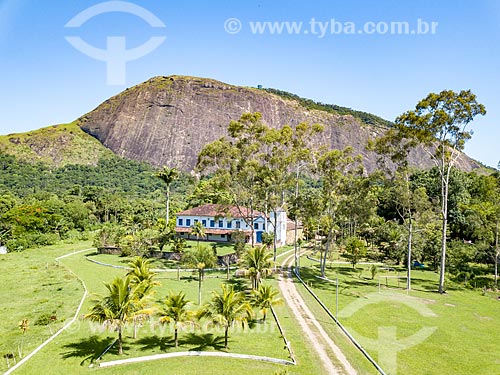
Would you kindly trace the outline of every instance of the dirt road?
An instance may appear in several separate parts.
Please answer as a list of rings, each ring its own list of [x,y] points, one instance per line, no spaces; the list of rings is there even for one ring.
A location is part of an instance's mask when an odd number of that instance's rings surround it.
[[[311,346],[315,350],[319,357],[327,374],[335,375],[340,374],[356,375],[357,373],[352,367],[344,355],[338,347],[327,334],[306,305],[296,288],[291,275],[290,267],[294,259],[293,253],[283,261],[283,273],[279,281],[279,285],[284,299],[294,315]],[[335,356],[335,360],[331,359]]]

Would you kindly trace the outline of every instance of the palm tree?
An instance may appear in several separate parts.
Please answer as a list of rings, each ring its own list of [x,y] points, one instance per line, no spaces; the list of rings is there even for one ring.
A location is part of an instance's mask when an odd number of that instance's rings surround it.
[[[204,275],[205,268],[211,268],[216,265],[217,259],[209,248],[205,246],[202,246],[193,251],[185,252],[181,261],[189,267],[197,268],[198,272],[198,287],[198,304],[201,305],[201,288]]]
[[[205,229],[202,224],[202,223],[198,221],[194,223],[194,224],[191,228],[191,234],[195,235],[197,240],[197,246],[199,247],[199,238],[205,236]]]
[[[151,271],[151,260],[143,257],[136,257],[128,264],[132,269],[126,275],[131,277],[131,283],[136,284],[144,283],[151,286],[155,286],[160,284],[153,279],[157,274]]]
[[[191,303],[186,298],[185,294],[182,292],[176,293],[170,292],[164,303],[164,307],[161,312],[161,315],[159,321],[163,324],[173,324],[174,330],[174,337],[175,347],[178,347],[178,329],[183,327],[186,324],[192,324],[194,320],[194,313],[186,308]]]
[[[250,278],[252,282],[252,289],[256,289],[261,279],[266,277],[272,272],[273,264],[272,257],[272,253],[262,246],[256,246],[258,247],[249,248],[245,254],[242,263],[246,270],[246,273]]]
[[[155,176],[161,179],[166,185],[166,226],[168,229],[169,221],[170,198],[170,187],[173,182],[179,177],[179,171],[175,168],[171,168],[164,166],[161,170],[156,173]]]
[[[225,336],[224,344],[226,349],[228,348],[228,329],[236,322],[241,322],[244,327],[252,316],[252,310],[250,305],[246,300],[245,294],[242,292],[236,292],[232,286],[228,286],[223,284],[221,293],[213,291],[211,301],[203,307],[199,313],[199,318],[206,318],[210,319],[212,324],[219,326],[224,328]]]
[[[274,306],[283,304],[283,300],[279,297],[278,298],[279,293],[276,289],[269,285],[260,284],[258,289],[252,291],[251,305],[254,307],[259,308],[263,315],[262,321],[265,322],[267,313],[267,310]]]
[[[179,238],[174,238],[172,241],[171,250],[174,252],[181,253],[183,252],[185,247],[186,247],[186,240],[183,238],[177,237]]]
[[[95,304],[91,309],[89,313],[85,315],[85,319],[103,324],[112,329],[118,331],[118,353],[123,355],[122,335],[122,331],[125,325],[140,311],[143,306],[140,299],[137,298],[136,290],[131,283],[131,278],[127,276],[126,278],[116,277],[112,282],[104,285],[108,290],[108,295],[98,300],[94,300]]]
[[[153,309],[146,309],[145,306],[149,300],[150,296],[154,294],[154,287],[161,284],[153,279],[157,274],[151,271],[150,266],[151,260],[141,257],[135,257],[128,265],[133,268],[126,275],[130,277],[131,285],[135,286],[135,292],[137,301],[139,301],[142,306],[132,318],[134,328],[133,335],[133,339],[137,338],[137,324],[144,320],[148,317],[153,314]]]

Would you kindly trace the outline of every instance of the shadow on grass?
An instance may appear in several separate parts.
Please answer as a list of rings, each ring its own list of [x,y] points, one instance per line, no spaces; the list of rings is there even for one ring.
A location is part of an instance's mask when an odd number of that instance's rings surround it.
[[[202,351],[211,349],[220,351],[224,349],[224,337],[215,335],[210,333],[196,334],[198,333],[190,333],[186,335],[179,333],[179,347],[186,346],[190,347],[189,351]],[[148,351],[158,349],[164,352],[175,347],[173,336],[161,337],[156,335],[154,336],[146,337],[138,341],[137,344],[141,345],[140,351]]]
[[[224,282],[227,283],[225,284],[232,285],[235,291],[240,292],[246,292],[248,288],[248,279],[238,278],[233,278]]]
[[[189,345],[196,346],[189,351],[202,351],[211,348],[218,351],[225,350],[224,345],[224,337],[215,335],[210,333],[199,334],[195,333],[190,333],[186,336],[182,337],[178,342],[182,345]]]
[[[319,270],[313,269],[309,269],[301,268],[301,276],[305,283],[312,286],[314,290],[315,289],[319,289],[328,291],[335,292],[335,284],[326,280],[319,278],[320,274]],[[359,293],[357,289],[351,289],[357,287],[365,287],[370,284],[367,280],[359,279],[360,280],[352,279],[343,279],[339,281],[339,293],[345,296],[359,297]],[[295,279],[294,282],[299,283],[301,282]],[[346,271],[350,274],[350,269]],[[344,271],[339,273],[344,274]]]
[[[166,337],[162,337],[155,335],[156,336],[151,336],[143,338],[137,341],[137,344],[143,346],[139,349],[142,351],[152,350],[157,348],[162,351],[165,351],[170,348],[174,347],[174,342],[173,338]]]
[[[394,279],[390,279],[389,285],[386,286],[385,274],[377,274],[373,280],[369,275],[367,270],[362,271],[358,268],[353,270],[350,266],[341,266],[327,269],[330,273],[329,277],[333,280],[332,272],[337,271],[340,275],[344,276],[340,281],[340,293],[347,296],[360,297],[359,293],[368,293],[367,287],[373,287],[374,291],[378,290],[379,276],[381,280],[380,286],[385,289],[406,290],[406,279],[401,279],[399,285]],[[313,267],[301,268],[301,277],[306,283],[316,289],[335,292],[335,284],[319,278],[320,274],[320,269],[318,265],[314,265]],[[424,276],[423,272],[434,272],[430,270],[418,270],[412,269],[412,276],[411,287],[412,291],[434,294],[438,294],[438,284],[436,280],[431,280]],[[448,291],[460,291],[464,289],[461,285],[452,282],[448,282],[445,289]],[[386,276],[406,276],[406,269],[399,267],[395,267],[396,274],[389,274]]]
[[[83,358],[79,365],[83,366],[86,362],[90,363],[96,360],[101,354],[116,338],[112,337],[100,338],[95,335],[82,339],[77,342],[62,346],[69,351],[61,353],[62,359],[75,358]],[[107,353],[118,354],[118,348],[115,344]],[[130,349],[125,345],[122,346],[124,350]]]

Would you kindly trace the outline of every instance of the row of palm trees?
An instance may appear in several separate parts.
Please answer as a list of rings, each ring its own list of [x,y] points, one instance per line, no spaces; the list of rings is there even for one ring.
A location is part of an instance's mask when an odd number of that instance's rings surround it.
[[[227,350],[229,329],[237,322],[241,323],[245,328],[254,315],[254,309],[260,310],[264,322],[268,311],[273,305],[282,304],[278,291],[271,286],[260,283],[261,278],[269,274],[271,267],[270,255],[259,248],[250,249],[245,256],[246,270],[252,281],[252,290],[249,294],[242,291],[236,291],[233,286],[223,284],[220,291],[214,291],[209,302],[196,311],[192,309],[192,302],[188,300],[183,292],[170,292],[164,301],[158,305],[153,301],[154,287],[160,285],[155,279],[156,274],[150,270],[150,259],[136,258],[130,263],[132,269],[126,276],[115,278],[111,283],[105,284],[108,291],[107,295],[94,300],[94,304],[85,318],[103,325],[109,329],[116,330],[117,334],[118,353],[123,355],[123,329],[127,324],[132,323],[134,327],[134,338],[136,338],[138,324],[143,321],[157,314],[159,323],[171,325],[174,330],[174,345],[178,347],[178,331],[186,326],[194,326],[201,320],[207,320],[209,324],[224,329],[224,346]],[[262,257],[269,261],[262,261]]]

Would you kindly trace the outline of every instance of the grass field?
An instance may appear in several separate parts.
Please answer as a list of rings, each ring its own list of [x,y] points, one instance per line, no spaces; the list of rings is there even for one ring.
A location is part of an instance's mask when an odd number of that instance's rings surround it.
[[[96,253],[88,255],[89,258],[104,263],[118,266],[127,267],[129,262],[135,257],[131,256],[122,256],[107,254],[98,254]],[[182,268],[186,266],[174,261],[170,261],[165,259],[151,258],[151,267],[157,269],[177,269],[178,266]],[[232,244],[207,242],[200,241],[200,246],[206,246],[211,248],[214,244],[218,256],[230,254],[234,252],[234,248]],[[186,246],[185,253],[194,250],[198,245],[196,241],[186,241]],[[165,245],[164,250],[165,252],[170,251],[170,245]]]
[[[500,331],[500,304],[496,294],[466,289],[448,282],[448,295],[435,294],[437,275],[430,271],[413,271],[413,289],[408,297],[403,289],[404,281],[388,278],[385,286],[385,275],[395,276],[396,272],[379,273],[373,281],[366,265],[353,270],[347,263],[327,267],[327,277],[333,281],[339,275],[340,287],[339,309],[341,321],[380,364],[391,374],[468,374],[483,375],[500,374],[500,360],[498,354]],[[71,318],[84,292],[78,278],[82,279],[92,294],[106,292],[102,281],[111,281],[115,276],[124,274],[124,270],[101,266],[88,261],[84,255],[92,254],[93,250],[73,255],[56,262],[54,258],[71,252],[89,248],[89,241],[71,245],[67,244],[0,255],[1,270],[10,270],[0,274],[1,289],[0,326],[2,334],[0,372],[6,371],[8,362],[12,365],[14,360],[5,356],[12,352],[17,358],[22,341],[22,352],[25,356]],[[79,318],[72,326],[17,370],[14,374],[84,374],[95,371],[87,366],[115,339],[115,334]],[[131,326],[125,333],[125,355],[118,356],[114,348],[104,356],[103,361],[179,351],[199,350],[208,351],[223,351],[222,332],[213,328],[208,330],[190,329],[180,333],[181,347],[174,349],[170,328],[146,323],[139,331],[138,338],[133,340]],[[182,357],[100,369],[103,374],[235,374],[250,369],[259,374],[272,374],[286,366],[262,362],[226,358]],[[243,331],[238,329],[230,332],[229,352],[289,359],[274,321],[254,322],[251,329]],[[290,375],[322,374],[322,370],[316,357],[305,340],[287,306],[280,306],[275,309],[298,361],[297,366],[287,366]],[[297,283],[299,291],[318,319],[360,374],[376,374],[375,370],[350,342],[303,287]],[[169,290],[183,290],[191,300],[196,301],[198,284],[194,273],[183,273],[178,281],[175,272],[158,274],[161,286],[157,288],[156,299],[161,301]],[[331,310],[335,312],[335,284],[315,277],[319,274],[317,263],[303,258],[301,275]],[[211,291],[217,289],[226,279],[226,272],[212,272],[203,283],[203,300],[208,300]],[[18,321],[29,318],[31,328],[23,335],[18,326]],[[119,257],[100,255],[93,258],[124,264]],[[247,286],[247,280],[231,279],[236,288]],[[86,299],[80,316],[89,310],[92,296]],[[37,325],[48,317],[56,317],[49,325]],[[417,335],[422,330],[430,335],[423,338]],[[381,277],[381,293],[377,292]],[[404,270],[395,270],[402,276]]]
[[[372,281],[368,266],[357,266],[355,271],[349,264],[337,264],[327,268],[327,279],[334,280],[339,276],[339,313],[341,322],[382,366],[388,373],[424,375],[465,374],[485,375],[500,374],[499,340],[500,332],[500,302],[495,293],[483,293],[479,290],[466,289],[448,281],[448,293],[444,295],[436,294],[438,277],[435,272],[417,270],[412,272],[412,290],[408,296],[404,290],[406,279],[395,279],[384,276],[406,275],[403,269],[380,272]],[[319,270],[317,263],[303,258],[301,262],[301,274],[304,280],[330,309],[335,314],[336,307],[335,284],[318,278]],[[302,293],[314,308],[316,315],[321,318],[321,309],[303,288]],[[379,293],[379,277],[381,281],[381,288]]]
[[[13,272],[0,274],[0,280],[5,287],[2,291],[2,300],[9,303],[2,303],[0,319],[3,338],[0,348],[2,355],[12,352],[18,358],[18,346],[23,339],[23,355],[27,354],[46,339],[72,317],[83,294],[83,288],[78,279],[83,280],[91,294],[101,294],[105,292],[103,281],[110,281],[116,276],[125,274],[124,270],[101,266],[88,261],[84,256],[95,252],[91,250],[61,259],[58,264],[54,259],[58,256],[90,247],[89,242],[72,245],[64,245],[24,251],[0,256],[0,264]],[[15,374],[36,374],[45,372],[52,374],[84,374],[95,370],[87,367],[115,338],[115,334],[79,318],[74,324],[17,370]],[[174,348],[171,329],[151,323],[140,328],[137,339],[132,339],[132,326],[124,334],[124,356],[118,356],[114,348],[104,356],[103,361],[149,355],[168,352],[197,350],[224,351],[222,331],[212,328],[208,330],[190,329],[180,333],[180,348]],[[260,374],[272,374],[286,366],[238,359],[196,357],[192,358],[176,358],[103,369],[98,372],[113,374],[156,374],[164,370],[171,374],[224,374],[237,373],[250,367]],[[235,329],[230,331],[229,352],[242,353],[285,359],[289,359],[277,326],[271,318],[265,323],[255,320],[247,330]],[[287,337],[291,341],[299,363],[297,366],[288,366],[289,374],[300,374],[321,373],[315,357],[302,341],[301,333],[295,330],[294,322],[286,307],[282,306],[279,311]],[[170,290],[183,290],[189,299],[196,300],[198,283],[193,274],[183,275],[180,280],[170,277],[163,277],[160,273],[159,280],[162,285],[156,289],[156,297],[160,302]],[[226,272],[215,272],[209,274],[203,283],[203,300],[208,300],[211,291],[219,288],[221,283],[226,282]],[[37,326],[33,323],[46,312],[57,316],[58,321],[48,326]],[[20,320],[25,318],[30,320],[30,329],[23,335],[17,325]],[[229,280],[237,288],[245,287],[248,281],[240,279]],[[85,300],[80,316],[90,309],[92,295]],[[0,371],[7,371],[7,358],[1,358]]]

